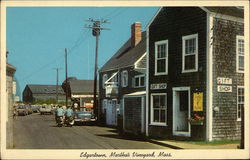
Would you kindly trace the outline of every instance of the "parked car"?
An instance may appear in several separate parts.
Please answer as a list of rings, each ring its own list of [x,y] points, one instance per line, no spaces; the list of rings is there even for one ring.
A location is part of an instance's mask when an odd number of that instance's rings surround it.
[[[28,115],[28,110],[26,106],[22,105],[18,106],[17,107],[17,114],[18,116],[21,115],[25,116]]]
[[[44,105],[42,106],[41,106],[39,110],[41,115],[46,114],[53,114],[53,110],[51,106],[49,105]]]
[[[32,114],[33,112],[30,105],[26,105],[25,107],[27,108],[28,114]]]
[[[79,112],[75,112],[74,115],[75,123],[92,122],[96,121],[97,118],[96,117],[92,111],[77,111]]]
[[[35,105],[31,106],[31,108],[33,112],[34,113],[38,113],[40,108],[38,105]]]

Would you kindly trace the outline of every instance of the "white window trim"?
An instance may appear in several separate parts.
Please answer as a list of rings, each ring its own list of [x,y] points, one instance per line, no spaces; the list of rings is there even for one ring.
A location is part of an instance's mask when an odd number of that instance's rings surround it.
[[[198,70],[198,33],[194,34],[185,36],[182,36],[182,73],[184,73],[197,72]],[[189,39],[193,39],[194,37],[196,40],[196,53],[194,54],[191,55],[195,55],[195,69],[185,70],[185,41]]]
[[[122,81],[121,86],[123,87],[127,87],[128,85],[128,71],[127,70],[123,70],[125,71],[122,71],[121,76],[121,83]],[[124,79],[124,73],[127,73],[126,75],[127,83],[127,84],[124,84],[123,77]]]
[[[105,84],[108,78],[108,75],[106,74],[105,73],[102,77],[102,86],[104,90],[105,88]],[[106,76],[105,82],[104,80],[104,76]]]
[[[168,73],[168,40],[161,40],[163,41],[159,41],[155,42],[155,76],[162,75],[167,75]],[[166,72],[157,72],[157,46],[159,45],[163,45],[161,44],[166,44],[166,56],[165,61],[166,59]]]
[[[150,117],[150,125],[161,126],[167,126],[167,110],[168,110],[167,106],[166,107],[166,114],[165,112],[166,116],[165,114],[166,122],[153,122],[153,96],[158,95],[165,95],[166,97],[166,105],[167,105],[167,97],[167,93],[152,93],[151,95],[150,112],[151,110]]]
[[[242,71],[243,70],[239,70],[239,60],[238,45],[238,40],[244,40],[244,36],[237,35],[236,38],[236,71],[239,73],[244,73],[245,69],[245,64],[244,66],[244,70]],[[244,64],[245,62],[245,52],[244,55],[240,55],[244,57]],[[244,42],[244,53],[245,51],[245,40]]]
[[[243,88],[244,90],[244,100],[243,105],[245,105],[244,101],[245,103],[245,91],[244,86],[237,86],[237,112],[236,113],[237,121],[241,121],[241,118],[238,118],[238,90],[239,88]],[[242,118],[242,111],[240,111],[241,115]]]
[[[145,75],[143,74],[139,75],[134,76],[134,88],[138,88],[145,87],[145,82],[146,84],[145,79]],[[144,77],[144,84],[142,87],[141,82],[141,77]],[[136,86],[136,78],[139,78],[139,86]]]

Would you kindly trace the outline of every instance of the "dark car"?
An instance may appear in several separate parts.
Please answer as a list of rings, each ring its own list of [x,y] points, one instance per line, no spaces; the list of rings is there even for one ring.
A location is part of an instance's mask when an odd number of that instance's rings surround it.
[[[77,111],[79,112],[75,112],[74,115],[75,123],[92,122],[96,121],[96,116],[90,111]]]

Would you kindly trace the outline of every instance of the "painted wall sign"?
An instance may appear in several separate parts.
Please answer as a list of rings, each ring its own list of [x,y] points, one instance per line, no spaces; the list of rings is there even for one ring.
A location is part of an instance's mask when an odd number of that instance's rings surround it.
[[[201,92],[199,93],[194,93],[193,96],[193,111],[203,111],[203,93]]]
[[[232,92],[232,86],[224,85],[218,85],[217,87],[217,91],[220,92]]]
[[[160,83],[158,84],[151,84],[150,89],[154,90],[159,89],[166,89],[167,88],[167,84],[165,83]]]
[[[232,84],[232,78],[230,78],[218,77],[217,80],[217,84]]]

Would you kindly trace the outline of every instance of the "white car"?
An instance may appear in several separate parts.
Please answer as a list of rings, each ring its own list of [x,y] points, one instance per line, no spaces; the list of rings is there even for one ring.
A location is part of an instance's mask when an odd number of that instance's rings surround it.
[[[39,110],[41,115],[46,114],[53,114],[53,110],[51,106],[49,105],[45,105],[47,106],[44,105],[42,106],[41,106]]]

